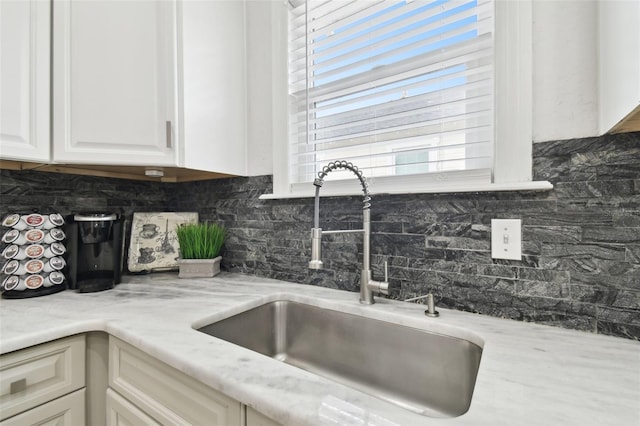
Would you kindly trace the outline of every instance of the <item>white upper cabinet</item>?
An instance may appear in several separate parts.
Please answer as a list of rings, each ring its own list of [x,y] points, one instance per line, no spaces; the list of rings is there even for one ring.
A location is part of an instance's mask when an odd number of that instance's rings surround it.
[[[63,0],[53,2],[53,137],[54,158],[55,162],[72,163],[126,165],[173,165],[177,163],[174,132],[175,124],[174,67],[175,3],[166,1],[75,1]]]
[[[247,125],[245,29],[245,2],[241,0],[217,0],[213,1],[190,1],[178,2],[178,27],[181,52],[179,63],[179,77],[180,107],[182,127],[183,167],[241,175],[247,175],[246,129]]]
[[[246,175],[245,0],[200,1],[102,0],[95,1],[61,0],[54,2],[53,85],[53,118],[54,162],[69,163],[149,166],[170,166],[237,175]]]
[[[49,105],[50,93],[50,2],[38,0],[0,0],[0,158],[11,160],[45,162],[50,160],[50,109]]]
[[[606,1],[598,2],[599,26],[599,95],[600,133],[624,131],[640,131],[640,1]]]

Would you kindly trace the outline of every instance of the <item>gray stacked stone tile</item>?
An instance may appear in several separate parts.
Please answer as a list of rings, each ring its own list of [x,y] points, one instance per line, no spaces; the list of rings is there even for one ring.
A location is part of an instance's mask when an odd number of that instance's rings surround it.
[[[372,260],[374,276],[382,277],[382,263],[388,260],[393,299],[403,300],[433,292],[439,306],[524,321],[528,321],[640,340],[640,132],[533,144],[533,178],[552,181],[555,190],[546,192],[374,195],[372,203]],[[362,246],[361,235],[333,235],[323,240],[324,271],[308,270],[313,209],[312,199],[258,200],[259,195],[272,192],[272,176],[227,179],[176,184],[162,184],[28,172],[2,171],[0,212],[51,207],[63,213],[91,209],[122,209],[128,216],[134,211],[172,210],[199,211],[201,219],[223,224],[229,229],[222,266],[226,270],[351,291],[358,291]],[[520,218],[523,225],[523,260],[492,260],[490,253],[490,226],[492,218]],[[361,197],[327,198],[321,199],[321,226],[326,229],[359,228],[361,224]]]

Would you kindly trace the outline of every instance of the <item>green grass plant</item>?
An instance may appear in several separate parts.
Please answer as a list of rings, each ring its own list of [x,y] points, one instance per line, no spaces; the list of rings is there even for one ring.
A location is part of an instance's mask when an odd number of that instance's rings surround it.
[[[202,223],[196,224],[183,224],[178,226],[176,230],[182,259],[211,259],[217,257],[220,253],[225,237],[226,232],[224,227],[216,224]]]

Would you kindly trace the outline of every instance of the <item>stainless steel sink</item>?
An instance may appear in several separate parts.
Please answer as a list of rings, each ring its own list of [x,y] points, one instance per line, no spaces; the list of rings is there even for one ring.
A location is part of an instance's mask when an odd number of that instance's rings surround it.
[[[454,417],[464,414],[469,408],[483,349],[467,340],[305,304],[289,301],[274,301],[200,328],[200,331],[333,380],[424,415],[438,417]]]

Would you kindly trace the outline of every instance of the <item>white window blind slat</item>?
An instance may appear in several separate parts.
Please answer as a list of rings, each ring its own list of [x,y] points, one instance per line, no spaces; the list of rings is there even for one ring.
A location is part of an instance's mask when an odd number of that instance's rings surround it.
[[[456,8],[447,12],[454,14],[442,12],[435,16],[424,19],[422,17],[409,14],[407,18],[388,25],[379,24],[377,30],[370,31],[365,27],[357,36],[347,36],[342,33],[327,36],[320,40],[314,39],[314,47],[311,57],[317,60],[313,62],[324,61],[328,58],[340,58],[345,55],[354,55],[362,54],[364,50],[374,49],[378,50],[386,46],[405,40],[410,40],[417,37],[425,37],[436,33],[443,37],[455,28],[463,25],[467,22],[475,21],[477,14],[476,10],[470,10],[461,4],[459,13],[454,13]]]
[[[296,0],[290,11],[289,75],[290,123],[290,181],[294,184],[312,181],[318,171],[330,160],[351,160],[369,177],[389,176],[459,170],[492,168],[494,107],[493,56],[493,2],[489,0],[440,0],[388,1]],[[332,174],[328,178],[340,179],[341,173]]]
[[[343,48],[349,46],[345,41],[351,41],[362,40],[363,32],[365,36],[372,37],[413,24],[430,16],[425,14],[419,15],[412,13],[416,8],[425,8],[424,2],[414,2],[407,5],[403,8],[397,8],[384,14],[379,13],[384,10],[389,8],[388,2],[380,1],[374,3],[370,2],[367,9],[362,9],[362,1],[358,5],[362,11],[359,15],[338,21],[332,28],[320,29],[317,21],[313,21],[314,32],[325,36],[314,39],[314,48],[318,50],[327,49],[327,45],[339,46]],[[305,44],[307,32],[298,29],[291,41],[299,47],[291,52],[297,56],[306,54],[300,51],[300,43]],[[441,13],[444,9],[437,9],[432,13]],[[353,23],[358,20],[362,21],[360,26]],[[383,25],[387,21],[401,21]],[[437,2],[433,2],[430,7],[435,7]],[[335,33],[340,25],[339,34]],[[463,1],[457,0],[457,4]],[[405,15],[404,20],[401,15]]]
[[[396,128],[390,131],[362,134],[355,138],[348,140],[342,140],[324,144],[322,151],[317,149],[311,152],[326,160],[325,154],[331,152],[336,153],[340,148],[345,155],[349,152],[367,152],[371,154],[376,150],[384,152],[404,147],[408,149],[419,147],[427,148],[436,143],[440,148],[447,149],[453,145],[463,145],[467,143],[472,144],[477,139],[490,138],[491,124],[481,119],[477,119],[470,123],[463,126],[454,120],[444,123],[426,124],[420,127],[412,127]],[[367,144],[366,149],[362,149],[357,145]],[[466,136],[461,143],[460,136]],[[300,152],[309,153],[308,149]],[[448,138],[456,137],[448,142]],[[297,163],[305,162],[297,159]],[[350,157],[357,154],[348,154]]]
[[[417,59],[408,64],[402,64],[378,70],[375,81],[369,76],[365,74],[341,81],[337,84],[328,85],[320,88],[309,88],[309,95],[318,103],[330,100],[335,103],[344,101],[350,96],[363,96],[372,91],[379,91],[385,87],[406,84],[409,79],[416,79],[427,80],[431,78],[439,77],[448,70],[455,70],[460,73],[464,73],[464,77],[471,79],[467,84],[474,84],[475,80],[474,75],[486,71],[493,75],[492,52],[489,38],[478,42],[475,51],[472,45],[458,46],[446,55],[441,55],[442,61],[426,65]],[[290,96],[307,96],[306,91],[298,92]],[[316,106],[312,104],[308,107],[311,114],[315,113]],[[467,67],[462,58],[471,65]],[[296,90],[295,86],[291,86],[290,90]],[[441,92],[449,90],[442,87]],[[488,85],[494,85],[491,80]]]
[[[403,55],[407,56],[421,54],[440,49],[443,44],[451,44],[456,39],[473,30],[477,31],[484,23],[476,20],[478,11],[464,9],[460,13],[402,32],[396,31],[388,32],[384,35],[364,34],[360,39],[340,41],[334,41],[335,47],[327,50],[308,52],[300,52],[300,56],[290,57],[292,69],[300,69],[309,61],[308,71],[318,78],[318,74],[327,73],[327,77],[360,66],[364,63],[384,65],[390,63],[389,57]],[[430,61],[437,62],[439,58],[433,55]]]
[[[490,90],[492,86],[492,68],[491,63],[468,70],[463,70],[459,67],[450,69],[444,69],[432,77],[428,74],[412,80],[416,83],[402,79],[400,84],[382,84],[375,88],[361,91],[351,94],[347,92],[325,102],[323,97],[317,96],[315,106],[309,108],[308,112],[311,116],[323,117],[334,111],[333,115],[337,117],[343,114],[338,109],[346,112],[363,109],[367,106],[376,103],[384,103],[391,104],[390,96],[394,103],[403,102],[423,102],[429,105],[443,104],[453,99],[468,98],[477,89],[484,88]],[[467,83],[465,91],[458,90],[456,83],[459,79],[466,79]],[[305,118],[306,110],[299,113],[292,119],[296,122]],[[309,119],[310,125],[323,118]],[[401,92],[397,91],[399,87],[403,88]]]

